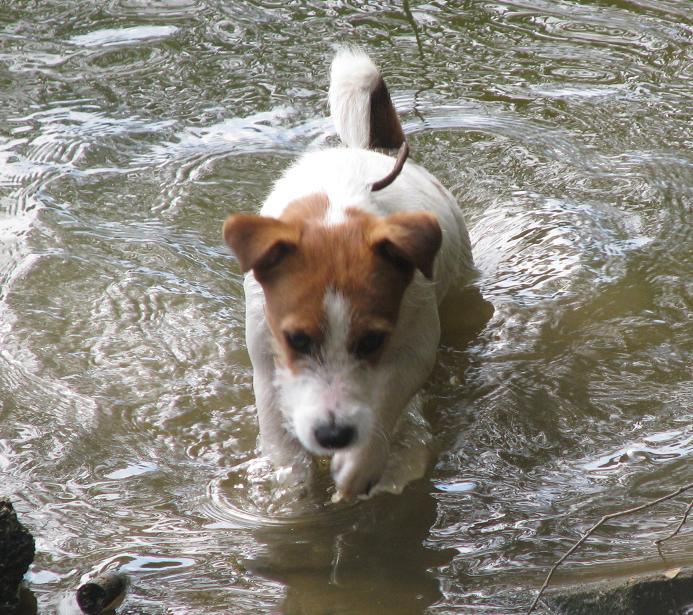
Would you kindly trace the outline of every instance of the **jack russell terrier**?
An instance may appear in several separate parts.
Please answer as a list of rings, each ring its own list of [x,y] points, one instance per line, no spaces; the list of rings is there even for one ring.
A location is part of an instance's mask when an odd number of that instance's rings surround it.
[[[245,274],[246,340],[254,371],[253,383],[260,429],[260,449],[277,467],[310,468],[310,455],[329,456],[338,499],[366,495],[383,475],[398,420],[433,369],[441,332],[439,307],[452,290],[463,288],[475,274],[467,229],[455,198],[425,169],[407,160],[408,146],[382,75],[364,52],[342,48],[333,59],[329,94],[330,112],[339,136],[346,146],[306,153],[282,175],[265,201],[259,215],[231,215],[224,223],[223,234]],[[397,160],[374,149],[400,148]]]

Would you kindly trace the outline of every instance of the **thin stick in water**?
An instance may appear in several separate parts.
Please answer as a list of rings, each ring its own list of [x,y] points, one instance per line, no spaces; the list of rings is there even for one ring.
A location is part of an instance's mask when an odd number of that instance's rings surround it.
[[[538,593],[526,614],[529,615],[533,612],[544,592],[548,586],[552,577],[558,566],[580,547],[602,524],[609,520],[641,511],[673,498],[690,489],[693,488],[693,483],[690,483],[669,494],[639,506],[609,514],[604,516],[585,533],[551,568]],[[684,516],[684,522],[690,511],[690,505]],[[679,526],[672,536],[676,534],[680,530]],[[684,525],[681,522],[680,526]]]
[[[658,545],[665,541],[670,539],[677,535],[680,531],[685,523],[690,513],[693,508],[693,500],[691,500],[680,522],[674,531],[669,535],[663,538],[653,541]]]

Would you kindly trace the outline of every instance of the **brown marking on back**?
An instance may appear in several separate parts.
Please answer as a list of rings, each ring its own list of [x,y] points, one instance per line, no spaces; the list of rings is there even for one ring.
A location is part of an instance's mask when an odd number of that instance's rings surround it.
[[[370,96],[370,125],[369,148],[399,148],[405,140],[403,131],[384,79],[380,77]]]
[[[290,223],[312,221],[320,221],[324,219],[329,206],[329,201],[327,195],[323,193],[315,193],[310,195],[294,200],[285,208],[280,217],[283,221]]]

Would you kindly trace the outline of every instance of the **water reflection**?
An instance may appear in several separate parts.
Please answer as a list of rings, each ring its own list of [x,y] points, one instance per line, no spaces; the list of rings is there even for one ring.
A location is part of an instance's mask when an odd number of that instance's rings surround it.
[[[250,571],[286,586],[286,594],[279,611],[288,615],[304,613],[382,614],[423,613],[427,607],[441,600],[443,595],[434,571],[449,564],[456,551],[426,543],[429,532],[437,517],[436,501],[430,494],[430,484],[423,481],[413,484],[402,496],[384,495],[367,501],[350,510],[350,514],[316,521],[309,525],[274,527],[259,527],[252,533],[262,547],[259,555],[244,562]]]

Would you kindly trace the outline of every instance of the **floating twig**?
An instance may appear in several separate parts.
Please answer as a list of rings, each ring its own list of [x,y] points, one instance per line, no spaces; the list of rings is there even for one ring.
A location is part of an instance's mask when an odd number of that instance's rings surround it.
[[[674,531],[669,535],[663,538],[655,540],[655,544],[659,545],[663,542],[672,538],[678,534],[682,528],[686,521],[690,513],[693,508],[693,500],[691,500],[680,522]]]
[[[641,505],[625,510],[605,515],[584,534],[551,568],[538,593],[526,614],[529,615],[533,612],[544,592],[548,586],[552,577],[558,566],[562,563],[573,553],[604,523],[609,520],[641,511],[673,498],[690,489],[693,488],[693,483],[690,483],[669,494]],[[666,540],[677,534],[685,522],[693,504],[693,502],[689,506],[682,521],[673,533],[662,540]]]

